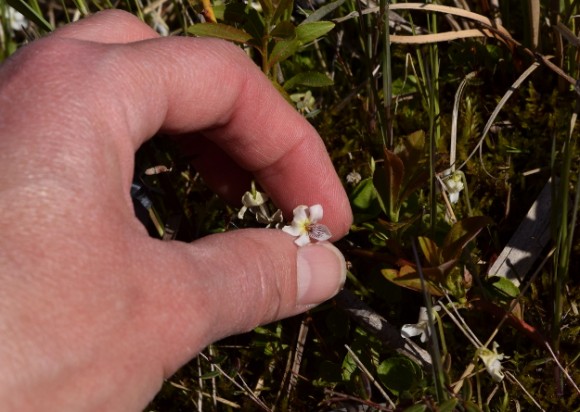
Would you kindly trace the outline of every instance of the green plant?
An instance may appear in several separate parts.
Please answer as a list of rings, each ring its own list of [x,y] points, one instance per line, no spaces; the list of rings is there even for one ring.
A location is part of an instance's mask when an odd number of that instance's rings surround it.
[[[283,0],[276,4],[268,0],[260,0],[261,14],[253,8],[251,4],[235,3],[228,4],[215,8],[217,20],[230,22],[226,23],[211,22],[192,25],[187,30],[190,34],[220,38],[249,46],[257,51],[263,72],[267,75],[277,84],[281,74],[279,64],[294,55],[302,48],[328,33],[334,27],[334,23],[320,20],[326,12],[330,12],[333,8],[332,4],[325,9],[310,15],[304,21],[297,25],[291,19],[293,0]],[[332,85],[332,80],[323,74],[316,72],[301,72],[284,82],[284,90],[288,91],[299,85],[304,85],[310,87],[318,87]]]
[[[424,2],[420,3],[380,0],[376,8],[358,0],[340,0],[300,11],[292,1],[205,2],[190,9],[179,2],[117,3],[153,25],[162,21],[168,32],[222,38],[242,46],[285,97],[316,125],[348,190],[355,220],[350,233],[338,243],[350,263],[347,287],[367,308],[344,308],[341,298],[315,309],[303,316],[260,327],[251,333],[219,341],[169,379],[148,410],[165,411],[192,407],[207,410],[307,410],[364,405],[380,410],[431,411],[576,410],[580,409],[579,372],[580,317],[578,311],[580,245],[576,228],[580,200],[576,116],[578,65],[578,1],[537,2],[500,1]],[[251,214],[240,220],[238,211],[213,195],[176,147],[157,137],[138,151],[135,179],[150,199],[147,219],[154,220],[153,236],[191,241],[203,235],[249,226],[278,226],[283,223],[272,204],[248,205]],[[551,177],[554,182],[552,240],[519,286],[487,270],[518,228],[538,190]],[[34,24],[27,34],[51,32],[48,10],[56,10],[55,27],[75,16],[114,6],[107,2],[50,3],[41,1],[13,0],[0,3],[0,13],[6,17],[8,3],[22,12]],[[4,59],[27,38],[2,20]],[[420,325],[426,333],[404,341],[400,328],[414,323],[423,306],[428,319]],[[365,328],[353,312],[366,317],[367,324],[381,320],[375,329]],[[421,362],[404,355],[413,350],[426,355]],[[376,330],[389,326],[391,335],[380,335]],[[243,188],[256,196],[258,188]]]

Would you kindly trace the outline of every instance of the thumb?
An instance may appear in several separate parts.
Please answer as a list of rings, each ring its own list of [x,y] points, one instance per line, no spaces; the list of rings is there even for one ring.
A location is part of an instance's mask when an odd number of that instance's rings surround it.
[[[248,331],[260,325],[300,313],[334,296],[343,286],[346,274],[345,260],[340,251],[331,244],[325,242],[296,247],[292,237],[281,231],[268,229],[245,229],[205,237],[191,244],[172,242],[161,243],[167,253],[159,253],[159,244],[152,256],[163,256],[163,273],[172,273],[151,287],[157,294],[155,301],[163,306],[156,310],[179,314],[176,324],[173,320],[169,328],[163,316],[148,317],[160,320],[160,325],[151,325],[157,337],[163,339],[162,346],[169,349],[167,353],[177,356],[169,361],[175,369],[194,356],[208,344],[225,336]],[[159,334],[160,327],[165,333]],[[167,261],[170,265],[168,272]]]

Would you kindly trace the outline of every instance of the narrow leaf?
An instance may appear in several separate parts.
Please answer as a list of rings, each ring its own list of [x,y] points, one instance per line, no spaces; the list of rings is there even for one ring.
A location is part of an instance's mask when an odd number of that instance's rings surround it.
[[[386,279],[399,286],[419,292],[422,291],[422,283],[418,273],[414,267],[410,266],[403,266],[400,270],[394,269],[382,269],[381,272]],[[423,273],[427,279],[425,283],[427,289],[431,295],[440,297],[444,295],[441,289],[434,283],[428,280],[434,278],[442,278],[439,270],[435,268],[430,269],[423,269]],[[440,283],[439,280],[435,280],[436,284]]]
[[[330,13],[335,10],[343,4],[346,0],[339,0],[325,5],[321,7],[309,15],[302,23],[308,23],[317,22]]]
[[[439,407],[439,412],[454,412],[458,402],[458,398],[452,398],[442,403]]]
[[[322,73],[316,72],[302,72],[291,78],[284,83],[284,87],[287,91],[298,85],[309,87],[322,87],[334,85],[334,81],[326,75]]]
[[[318,21],[320,22],[303,23],[296,27],[296,33],[298,38],[303,44],[308,43],[324,35],[334,28],[335,24],[333,22],[323,21]]]
[[[247,43],[252,37],[251,35],[244,31],[235,27],[220,23],[202,23],[190,26],[187,30],[188,33],[198,36],[205,37],[213,37],[240,43]]]
[[[425,257],[426,261],[429,266],[437,266],[440,262],[440,251],[436,243],[432,240],[426,237],[420,236],[416,239],[418,240],[419,247]]]
[[[405,172],[405,168],[401,158],[394,153],[385,148],[384,167],[377,167],[373,178],[374,184],[382,202],[386,212],[392,222],[398,222],[399,209],[398,205],[399,201],[399,194],[401,189],[401,185]]]
[[[300,43],[298,39],[294,39],[290,40],[284,40],[277,42],[272,51],[269,59],[268,64],[269,68],[273,67],[276,64],[286,59],[295,54],[299,47]]]

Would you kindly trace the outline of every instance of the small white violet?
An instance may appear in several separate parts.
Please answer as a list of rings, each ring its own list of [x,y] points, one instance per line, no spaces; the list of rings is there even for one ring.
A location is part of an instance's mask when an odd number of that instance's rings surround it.
[[[415,324],[405,324],[401,329],[401,335],[406,338],[410,338],[415,336],[419,336],[422,343],[426,342],[429,336],[429,327],[428,316],[426,307],[421,307],[420,309],[418,322]],[[438,311],[441,309],[439,305],[433,306],[433,311]]]
[[[310,113],[314,110],[316,101],[312,94],[311,90],[304,93],[296,93],[291,95],[290,98],[296,104],[296,108],[302,113]]]
[[[454,172],[446,177],[444,181],[446,191],[449,193],[449,201],[453,204],[458,202],[459,198],[459,194],[464,188],[464,184],[462,180],[462,172]]]
[[[242,220],[246,212],[254,214],[258,223],[266,225],[267,228],[272,227],[279,228],[283,222],[283,216],[281,210],[277,210],[273,213],[270,212],[267,203],[269,199],[268,195],[255,189],[254,183],[252,183],[252,190],[245,193],[242,198],[242,202],[243,206],[238,213],[238,219]]]
[[[245,214],[248,209],[253,210],[259,209],[265,205],[269,198],[265,193],[260,192],[256,190],[244,192],[244,194],[242,197],[242,202],[243,206],[240,210],[238,214],[238,219],[242,220]]]
[[[353,185],[357,185],[362,179],[361,174],[355,171],[351,171],[346,177],[347,184],[348,183]]]
[[[324,225],[317,223],[323,216],[323,209],[320,203],[309,207],[303,205],[298,206],[293,210],[294,218],[290,225],[284,226],[281,230],[297,238],[294,242],[299,246],[303,246],[309,243],[311,238],[319,241],[323,241],[328,239],[332,236],[328,228]]]
[[[498,353],[497,350],[499,346],[497,342],[493,342],[493,348],[492,350],[485,348],[479,349],[478,354],[479,358],[481,359],[485,366],[487,371],[495,382],[500,382],[504,379],[504,374],[502,371],[502,366],[500,360],[504,359],[504,354]]]

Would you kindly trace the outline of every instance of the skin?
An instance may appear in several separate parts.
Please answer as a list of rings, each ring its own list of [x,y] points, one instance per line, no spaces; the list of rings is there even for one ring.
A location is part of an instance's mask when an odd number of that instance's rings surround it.
[[[322,203],[325,223],[337,239],[347,233],[352,217],[348,201],[318,134],[279,94],[240,49],[225,42],[210,39],[162,38],[134,17],[119,11],[103,12],[66,27],[21,49],[0,67],[0,211],[0,376],[0,404],[2,410],[89,410],[126,411],[143,409],[159,389],[163,380],[216,339],[249,330],[258,325],[297,314],[335,295],[344,281],[345,270],[343,256],[328,243],[297,248],[292,237],[280,231],[263,229],[241,230],[206,237],[190,244],[151,239],[134,216],[129,195],[135,150],[159,130],[179,140],[194,157],[194,165],[219,195],[236,202],[247,188],[247,176],[253,176],[288,217],[296,205]]]

